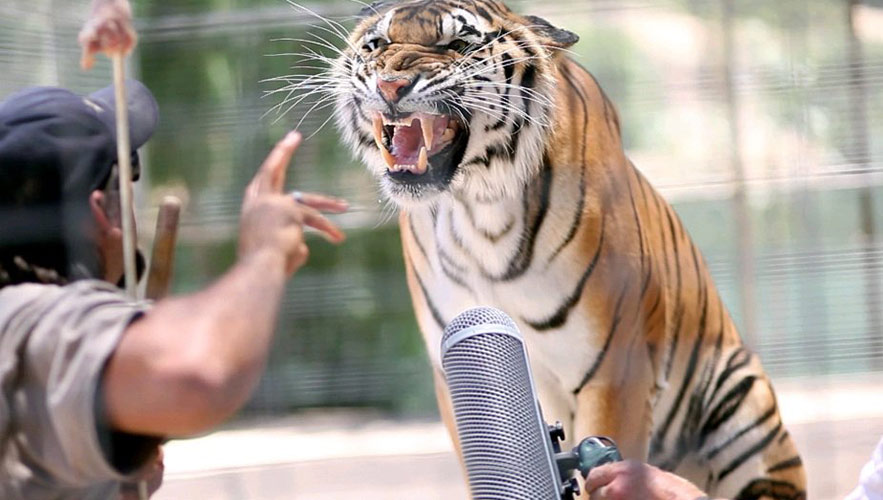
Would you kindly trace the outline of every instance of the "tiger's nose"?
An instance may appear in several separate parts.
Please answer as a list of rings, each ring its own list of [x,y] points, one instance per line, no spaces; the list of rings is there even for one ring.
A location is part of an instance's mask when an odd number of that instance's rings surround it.
[[[377,87],[379,92],[388,103],[393,104],[403,97],[407,90],[412,85],[412,81],[408,79],[398,79],[388,80],[378,77],[377,82]]]

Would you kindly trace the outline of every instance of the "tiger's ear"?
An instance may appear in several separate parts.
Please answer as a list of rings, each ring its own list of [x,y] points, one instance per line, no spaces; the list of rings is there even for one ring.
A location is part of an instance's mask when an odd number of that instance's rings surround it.
[[[368,18],[377,15],[381,14],[389,7],[398,2],[395,0],[379,0],[381,1],[376,1],[362,8],[358,15],[359,18],[362,19]]]
[[[545,19],[535,16],[525,16],[531,30],[542,38],[549,45],[553,47],[562,49],[571,47],[579,41],[579,36],[573,32],[563,29],[557,28]]]

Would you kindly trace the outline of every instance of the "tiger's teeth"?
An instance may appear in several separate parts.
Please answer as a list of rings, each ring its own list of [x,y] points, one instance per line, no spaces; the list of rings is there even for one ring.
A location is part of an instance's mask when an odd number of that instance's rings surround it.
[[[455,132],[453,128],[447,128],[444,133],[442,137],[442,142],[447,142],[451,140],[455,137]]]
[[[424,143],[427,149],[432,149],[434,138],[434,124],[432,120],[428,120],[424,118],[417,118],[420,122],[424,139]]]
[[[421,175],[427,171],[428,159],[427,147],[422,147],[419,154],[418,162],[416,168],[413,172],[418,175]]]
[[[383,142],[383,121],[380,116],[376,116],[373,120],[374,137],[377,145],[380,149],[385,149]]]
[[[396,160],[386,147],[382,143],[378,145],[380,149],[384,160],[387,164],[390,170],[394,169],[396,165]]]

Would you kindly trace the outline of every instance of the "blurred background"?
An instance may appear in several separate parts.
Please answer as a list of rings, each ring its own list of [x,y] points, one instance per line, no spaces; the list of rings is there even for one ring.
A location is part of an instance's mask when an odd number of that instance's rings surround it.
[[[883,91],[883,0],[570,0],[535,2],[509,0],[515,11],[541,16],[582,36],[572,55],[592,71],[620,111],[627,154],[673,204],[706,257],[725,300],[749,344],[757,350],[776,383],[785,416],[810,471],[810,498],[841,498],[855,483],[860,467],[883,432]],[[290,286],[267,374],[247,409],[226,430],[194,441],[170,443],[167,453],[167,482],[159,498],[334,498],[357,494],[364,498],[459,498],[466,490],[436,412],[428,362],[410,305],[394,213],[379,198],[374,182],[342,145],[325,109],[314,109],[299,128],[313,137],[302,147],[290,175],[290,186],[346,197],[356,208],[339,219],[350,239],[338,249],[314,237],[311,261]],[[162,122],[146,153],[147,170],[137,189],[142,245],[150,245],[156,205],[165,193],[183,197],[187,204],[178,247],[175,292],[185,293],[205,286],[233,262],[241,191],[273,143],[311,110],[310,98],[282,115],[274,110],[286,93],[264,95],[285,85],[271,78],[316,73],[297,61],[306,44],[294,40],[319,36],[340,47],[317,14],[351,27],[361,4],[348,0],[287,2],[283,0],[134,0],[140,42],[129,71],[151,88],[161,105]],[[87,0],[3,0],[0,12],[0,97],[29,84],[60,85],[85,93],[111,83],[107,60],[90,73],[80,71],[76,35],[89,9]]]

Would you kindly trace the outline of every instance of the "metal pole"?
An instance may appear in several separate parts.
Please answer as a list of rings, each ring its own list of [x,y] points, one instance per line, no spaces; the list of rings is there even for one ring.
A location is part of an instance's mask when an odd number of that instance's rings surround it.
[[[756,291],[752,226],[745,179],[744,164],[741,153],[741,139],[738,96],[736,95],[733,71],[734,62],[733,53],[734,38],[733,34],[732,19],[734,15],[733,0],[722,0],[722,18],[723,78],[731,148],[730,157],[730,165],[735,184],[733,203],[737,224],[739,292],[742,309],[742,336],[745,343],[752,348],[757,348]]]
[[[869,170],[871,156],[870,139],[867,120],[867,93],[864,56],[862,43],[856,32],[855,11],[861,4],[860,0],[846,0],[848,45],[849,77],[849,117],[852,124],[853,143],[846,148],[845,155],[854,166],[860,166],[861,171]],[[883,306],[880,286],[881,278],[880,268],[883,263],[876,253],[876,225],[873,201],[873,190],[869,187],[862,187],[859,196],[859,205],[864,248],[864,260],[865,299],[867,314],[869,356],[873,367],[878,370],[883,368],[883,350],[878,343],[883,337]]]
[[[121,211],[123,238],[123,252],[125,284],[126,293],[133,300],[137,298],[137,278],[135,254],[136,237],[134,224],[133,181],[127,100],[125,85],[125,74],[124,57],[121,53],[112,56],[116,106],[117,152],[118,158],[120,189]]]

